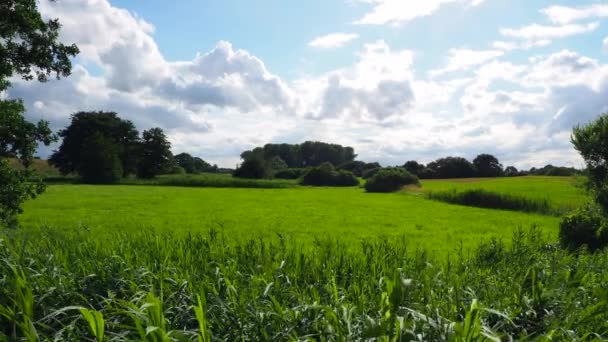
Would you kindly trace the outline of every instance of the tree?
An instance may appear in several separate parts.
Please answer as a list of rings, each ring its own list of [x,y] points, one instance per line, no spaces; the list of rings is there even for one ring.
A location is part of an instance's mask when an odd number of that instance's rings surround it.
[[[320,186],[352,186],[359,185],[359,181],[352,172],[344,170],[336,170],[332,164],[328,162],[326,162],[318,166],[310,168],[303,176],[301,182],[302,185]]]
[[[444,157],[428,164],[427,167],[430,170],[425,172],[432,178],[464,178],[473,177],[475,174],[475,167],[467,160],[460,157]]]
[[[519,175],[520,174],[518,170],[518,169],[513,166],[507,166],[504,171],[504,175],[508,177],[514,177]]]
[[[499,162],[497,158],[492,155],[488,154],[480,154],[473,160],[473,164],[475,167],[476,173],[478,177],[497,177],[502,176],[503,172],[503,166]]]
[[[60,26],[57,20],[44,21],[38,11],[35,0],[3,0],[0,4],[0,94],[10,87],[9,77],[19,75],[26,80],[36,79],[44,83],[53,73],[57,78],[68,76],[71,71],[70,57],[78,54],[78,48],[74,45],[69,46],[57,42]],[[41,121],[36,124],[30,123],[23,118],[25,108],[20,100],[1,99],[0,107],[0,224],[16,227],[17,223],[16,215],[22,211],[21,204],[28,199],[33,198],[44,191],[44,185],[40,179],[35,179],[32,171],[28,169],[39,142],[48,146],[54,139],[47,122]],[[26,169],[19,171],[9,168],[6,157],[17,157]]]
[[[258,157],[254,157],[249,159],[244,160],[242,164],[234,171],[233,176],[241,178],[259,179],[266,178],[271,178],[271,170],[269,170],[267,163],[262,158]]]
[[[425,167],[423,164],[419,164],[417,161],[411,160],[412,161],[407,161],[403,166],[404,169],[410,173],[419,177],[421,176],[421,175],[424,171]]]
[[[81,176],[83,182],[94,184],[108,184],[118,182],[123,174],[122,165],[119,156],[119,147],[110,139],[97,131],[93,135],[87,137],[84,141],[82,147],[78,172]]]
[[[143,132],[141,141],[139,147],[138,153],[137,176],[141,178],[152,178],[165,172],[168,172],[172,164],[172,160],[171,145],[166,136],[161,128],[153,128]]]
[[[174,159],[177,164],[184,169],[186,173],[192,174],[193,173],[197,173],[195,168],[194,159],[190,154],[186,153],[181,153],[174,156]]]
[[[50,164],[58,168],[62,174],[67,174],[78,171],[83,169],[82,150],[86,139],[98,133],[104,136],[103,141],[110,143],[116,146],[118,155],[123,173],[122,177],[136,172],[139,140],[139,134],[132,122],[128,120],[121,120],[116,113],[99,111],[97,112],[79,112],[72,115],[70,125],[58,133],[63,139],[59,149],[52,154],[49,160]]]
[[[586,164],[588,175],[589,187],[598,205],[603,209],[604,213],[608,214],[608,112],[598,117],[595,121],[585,125],[574,127],[571,140],[576,150],[580,153]]]

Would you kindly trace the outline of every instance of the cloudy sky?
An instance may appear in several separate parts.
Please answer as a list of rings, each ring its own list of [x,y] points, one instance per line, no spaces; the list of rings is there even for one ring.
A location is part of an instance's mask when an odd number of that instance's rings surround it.
[[[583,164],[569,143],[570,128],[608,110],[608,1],[483,0],[259,0],[187,0],[173,1],[151,0],[41,0],[39,7],[45,17],[58,18],[63,25],[62,40],[81,47],[71,77],[42,84],[15,80],[7,96],[24,98],[30,120],[47,119],[56,130],[66,126],[72,112],[92,110],[117,111],[121,117],[134,121],[139,130],[160,126],[169,134],[175,153],[188,152],[220,165],[233,168],[241,151],[263,144],[317,140],[353,146],[361,159],[394,166],[411,159],[428,162],[442,156],[455,155],[471,158],[482,151],[494,154],[504,163],[520,167],[541,166],[547,163],[578,166]]]

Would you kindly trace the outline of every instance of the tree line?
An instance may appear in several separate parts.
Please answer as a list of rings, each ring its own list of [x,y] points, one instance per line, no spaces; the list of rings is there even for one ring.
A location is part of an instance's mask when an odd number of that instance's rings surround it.
[[[143,131],[141,136],[131,121],[122,119],[114,112],[79,112],[72,115],[70,125],[57,133],[63,139],[60,147],[50,156],[49,163],[65,175],[73,173],[78,174],[84,183],[113,183],[131,175],[145,179],[168,173],[189,173],[212,172],[217,170],[217,166],[212,166],[200,158],[183,153],[174,156],[171,151],[171,145],[164,131],[160,128],[153,128]]]

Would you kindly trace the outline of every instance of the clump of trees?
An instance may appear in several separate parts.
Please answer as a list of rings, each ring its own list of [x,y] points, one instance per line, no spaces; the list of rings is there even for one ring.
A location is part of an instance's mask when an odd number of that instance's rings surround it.
[[[284,163],[285,168],[300,168],[318,166],[323,163],[328,162],[335,166],[344,164],[355,159],[356,155],[353,148],[336,144],[332,144],[315,141],[307,141],[301,144],[267,144],[262,147],[257,147],[252,150],[244,151],[241,155],[241,159],[245,161],[254,158],[259,158],[268,162],[274,161],[276,163]]]
[[[131,121],[122,119],[114,112],[79,112],[72,115],[70,125],[57,133],[63,138],[60,147],[50,156],[49,163],[57,168],[63,174],[77,173],[85,183],[113,183],[118,181],[123,177],[134,174],[141,178],[152,178],[157,175],[170,172],[175,164],[171,150],[171,145],[161,128],[153,128],[144,131],[141,137]]]
[[[26,80],[36,79],[44,83],[50,76],[65,77],[71,73],[72,66],[69,58],[77,55],[79,51],[76,45],[66,45],[58,42],[60,25],[57,19],[44,21],[40,14],[35,0],[3,0],[0,6],[0,94],[10,87],[10,78],[17,75]],[[0,96],[0,225],[17,227],[17,216],[22,210],[21,206],[23,202],[42,193],[45,188],[40,178],[35,176],[30,167],[38,142],[48,146],[55,138],[46,121],[40,121],[36,124],[24,120],[25,107],[20,99],[7,99]],[[25,167],[20,171],[8,166],[8,158],[16,158]]]
[[[528,171],[520,171],[513,166],[504,167],[495,156],[488,154],[480,154],[471,162],[464,158],[460,157],[446,157],[438,159],[426,165],[413,160],[406,162],[402,167],[411,173],[422,179],[468,178],[475,177],[509,177],[529,175],[560,176],[572,176],[581,172],[574,168],[558,167],[549,164],[541,169],[533,168]]]
[[[213,173],[218,172],[218,166],[210,164],[204,160],[198,157],[194,157],[187,153],[181,153],[174,156],[175,162],[183,169],[185,173],[192,174],[196,174],[206,172],[211,172]]]
[[[352,172],[344,170],[337,170],[331,163],[327,162],[315,167],[310,168],[303,176],[301,182],[302,185],[319,186],[354,186],[359,185],[359,181],[357,178]]]
[[[378,172],[366,181],[365,188],[367,192],[395,192],[407,185],[420,185],[418,177],[414,175],[402,168],[385,168],[378,171]]]

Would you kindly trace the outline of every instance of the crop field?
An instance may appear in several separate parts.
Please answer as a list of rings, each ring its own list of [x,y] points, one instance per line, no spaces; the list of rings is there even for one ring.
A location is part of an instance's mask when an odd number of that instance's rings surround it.
[[[431,201],[422,196],[405,192],[392,194],[371,194],[358,187],[340,188],[319,188],[301,187],[286,189],[201,188],[154,186],[123,186],[56,185],[50,187],[39,199],[27,203],[21,221],[25,228],[43,225],[68,228],[85,227],[99,233],[149,228],[177,233],[215,229],[232,238],[256,236],[264,237],[280,235],[290,239],[309,241],[324,236],[336,237],[356,242],[370,237],[403,235],[410,248],[445,252],[461,247],[475,247],[480,240],[487,240],[493,237],[509,238],[516,227],[527,228],[535,224],[545,234],[555,239],[559,219],[551,216],[457,206]]]
[[[67,184],[50,186],[42,196],[26,203],[20,230],[3,230],[0,240],[0,339],[47,340],[142,341],[326,340],[430,341],[571,340],[604,340],[608,335],[608,254],[568,253],[556,245],[559,217],[554,216],[452,205],[428,199],[423,192],[406,191],[390,194],[369,194],[359,187],[337,188],[290,187],[286,188],[241,188],[141,185],[98,186]],[[504,188],[526,197],[528,188],[543,189],[560,205],[586,201],[571,179],[520,178],[474,182],[495,192]],[[465,184],[448,180],[423,182],[423,189],[445,190]]]

